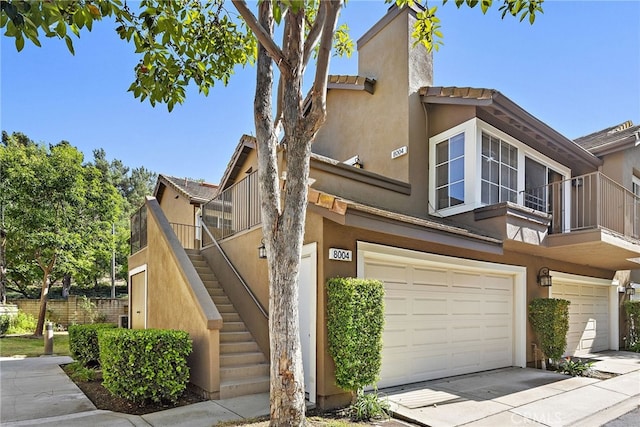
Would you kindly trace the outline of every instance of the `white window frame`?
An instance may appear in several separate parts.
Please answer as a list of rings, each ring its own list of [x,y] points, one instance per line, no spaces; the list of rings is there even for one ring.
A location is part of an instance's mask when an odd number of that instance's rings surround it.
[[[635,195],[640,197],[640,178],[635,175],[632,175],[632,186],[631,190],[634,194]]]
[[[524,206],[524,196],[523,191],[525,186],[524,173],[525,156],[550,168],[561,174],[565,183],[565,222],[570,218],[570,185],[571,169],[546,156],[502,131],[476,117],[474,117],[456,126],[429,138],[429,213],[438,216],[449,216],[469,211],[484,206],[481,202],[481,162],[482,136],[483,132],[500,139],[516,148],[518,157],[518,182],[517,186],[518,196],[518,205]],[[464,133],[465,145],[465,159],[464,163],[465,169],[465,187],[463,204],[437,210],[435,185],[436,179],[435,160],[436,156],[435,145],[461,133]]]

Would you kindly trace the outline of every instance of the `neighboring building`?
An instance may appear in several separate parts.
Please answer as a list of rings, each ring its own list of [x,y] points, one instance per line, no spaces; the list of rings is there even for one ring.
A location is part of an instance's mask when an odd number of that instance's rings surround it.
[[[561,297],[572,301],[567,354],[578,355],[620,347],[619,303],[625,296],[617,287],[626,285],[640,255],[637,209],[640,205],[631,182],[640,169],[637,146],[624,143],[625,155],[589,151],[555,131],[496,90],[432,86],[432,57],[421,47],[413,47],[410,30],[419,7],[393,8],[358,41],[358,76],[331,76],[327,101],[328,116],[313,145],[308,209],[300,277],[300,312],[305,384],[309,400],[325,408],[347,403],[350,397],[335,385],[333,363],[327,348],[325,281],[338,275],[376,278],[385,281],[385,323],[382,369],[379,388],[509,366],[524,367],[534,362],[534,335],[527,319],[527,305],[535,297]],[[268,283],[266,262],[257,257],[262,238],[256,170],[257,160],[253,137],[243,136],[221,181],[216,197],[202,207],[206,227],[202,238],[211,233],[218,241],[205,241],[202,251],[183,251],[160,202],[147,200],[149,245],[130,257],[133,327],[170,327],[188,330],[194,340],[191,381],[214,398],[268,390]],[[608,170],[621,172],[620,162],[628,163],[629,176],[608,175]],[[286,156],[281,152],[282,171],[286,171]],[[551,275],[551,287],[542,285]]]

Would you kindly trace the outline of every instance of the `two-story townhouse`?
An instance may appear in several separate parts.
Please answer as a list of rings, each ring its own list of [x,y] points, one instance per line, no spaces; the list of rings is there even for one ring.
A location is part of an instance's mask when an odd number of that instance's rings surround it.
[[[533,362],[535,338],[527,319],[527,305],[534,297],[563,297],[572,301],[567,355],[619,348],[618,305],[624,294],[617,293],[622,272],[634,269],[640,253],[639,241],[623,224],[636,221],[635,213],[612,203],[624,199],[638,206],[637,197],[624,191],[602,173],[603,160],[558,133],[496,90],[433,86],[431,55],[411,41],[411,29],[419,7],[393,8],[358,41],[358,76],[330,76],[326,122],[313,145],[307,218],[300,276],[300,318],[307,399],[325,408],[345,403],[349,397],[334,384],[333,362],[328,352],[326,324],[326,280],[338,276],[371,277],[385,282],[385,324],[382,369],[379,388],[509,366],[525,367]],[[150,273],[157,268],[174,280],[157,283],[145,278],[147,326],[167,325],[191,330],[195,349],[192,382],[214,397],[265,390],[265,360],[255,356],[256,351],[268,355],[268,286],[266,262],[259,258],[262,237],[256,181],[257,162],[253,138],[243,135],[221,181],[218,195],[203,207],[208,242],[191,265],[168,230],[167,222],[155,200],[149,200],[149,232],[156,244],[165,246],[161,265],[150,255],[134,260]],[[242,368],[262,386],[244,387],[252,379],[237,377]],[[206,222],[206,217],[229,217],[224,226]],[[179,315],[167,305],[186,304]],[[247,361],[238,368],[229,359]],[[181,283],[188,291],[173,289]],[[282,155],[281,170],[287,169]]]

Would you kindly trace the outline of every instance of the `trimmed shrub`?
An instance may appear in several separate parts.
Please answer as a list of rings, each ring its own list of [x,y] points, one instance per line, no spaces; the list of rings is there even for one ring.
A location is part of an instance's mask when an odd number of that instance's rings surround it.
[[[114,395],[139,403],[149,400],[155,402],[169,401],[173,403],[185,391],[189,378],[189,370],[186,359],[192,350],[192,343],[187,332],[182,331],[150,329],[144,330],[112,329],[108,330],[99,330],[100,361],[102,369],[104,387]]]
[[[329,350],[336,366],[336,384],[342,389],[354,392],[368,385],[372,385],[377,382],[381,366],[382,335],[384,324],[384,290],[382,282],[375,280],[370,280],[350,278],[334,278],[327,281],[328,302],[327,306]]]
[[[69,349],[73,358],[85,366],[95,366],[100,364],[100,352],[98,342],[98,330],[116,328],[115,324],[102,323],[100,324],[70,325],[68,329],[69,335]]]
[[[640,352],[640,301],[634,301],[628,300],[624,302],[624,309],[629,319],[629,338],[627,342],[627,345],[631,351]]]
[[[0,315],[0,336],[4,336],[9,328],[11,321],[11,316],[7,315]]]
[[[569,327],[569,320],[568,309],[570,302],[564,299],[546,298],[536,298],[529,304],[529,317],[532,327],[537,335],[542,352],[555,364],[560,360],[566,348],[567,344],[566,338]]]

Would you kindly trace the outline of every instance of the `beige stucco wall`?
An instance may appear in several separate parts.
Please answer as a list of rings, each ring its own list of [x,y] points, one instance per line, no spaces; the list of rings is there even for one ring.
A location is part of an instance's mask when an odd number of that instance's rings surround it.
[[[419,87],[432,83],[431,58],[422,45],[414,47],[410,34],[414,19],[408,7],[389,22],[383,18],[373,29],[358,42],[358,75],[376,80],[373,94],[363,91],[332,89],[327,94],[327,121],[318,134],[312,151],[340,161],[359,155],[365,169],[397,180],[408,182],[410,178],[409,156],[405,155],[392,160],[391,151],[407,145],[410,152],[415,148],[413,144],[424,141],[424,116],[418,94]]]
[[[168,245],[153,214],[149,208],[147,219],[148,247],[129,258],[129,269],[146,264],[147,274],[147,296],[146,300],[147,328],[173,329],[187,331],[193,343],[193,351],[188,360],[190,370],[190,382],[204,391],[209,398],[217,398],[219,394],[219,331],[207,328],[207,319],[200,308],[180,267],[173,252]]]
[[[623,185],[626,189],[631,190],[632,177],[634,174],[640,178],[640,148],[634,147],[623,151],[604,156],[603,160],[604,162],[601,171],[610,178]]]
[[[189,199],[175,190],[171,187],[167,186],[165,188],[160,201],[160,205],[167,219],[171,223],[191,225],[195,225],[195,211],[198,207],[191,205]]]

